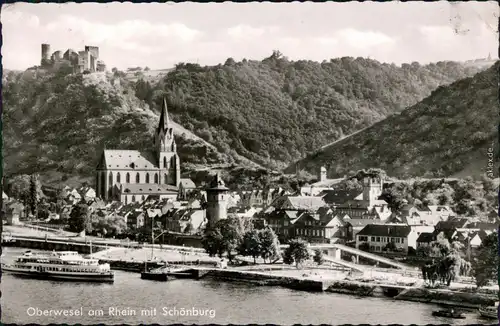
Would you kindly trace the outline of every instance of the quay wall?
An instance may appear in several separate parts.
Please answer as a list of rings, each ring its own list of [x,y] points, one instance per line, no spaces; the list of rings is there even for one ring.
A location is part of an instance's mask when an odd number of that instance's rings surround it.
[[[91,252],[90,244],[69,242],[46,240],[17,239],[9,244],[9,246],[19,247],[23,248],[53,251],[51,250],[60,251],[76,251],[81,254],[90,254]],[[107,249],[103,246],[92,245],[92,251],[93,253]]]
[[[498,301],[498,294],[495,295],[490,293],[477,293],[443,290],[437,290],[422,288],[410,288],[397,296],[393,299],[398,300],[411,301],[425,303],[451,305],[467,308],[478,308],[483,305],[494,305],[495,301]]]
[[[261,286],[282,286],[288,288],[299,290],[315,292],[320,292],[325,290],[329,286],[329,282],[326,281],[289,277],[269,274],[254,272],[219,269],[215,269],[207,272],[202,278],[208,278],[225,281],[236,282],[243,282]]]
[[[106,263],[110,264],[111,269],[116,270],[120,270],[140,273],[140,272],[144,271],[145,261],[120,260],[114,259],[98,259],[100,264]],[[182,261],[170,261],[166,262],[160,261],[147,261],[147,266],[148,270],[159,268],[163,267],[167,262],[170,265],[186,265],[186,262]],[[208,260],[199,260],[199,264],[195,266],[204,266],[215,267],[216,263],[212,261]]]

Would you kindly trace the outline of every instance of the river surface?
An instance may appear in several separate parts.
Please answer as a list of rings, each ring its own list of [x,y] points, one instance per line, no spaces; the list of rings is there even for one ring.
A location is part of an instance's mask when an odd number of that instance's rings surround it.
[[[141,280],[139,274],[135,273],[116,271],[114,284],[98,284],[50,281],[20,278],[5,273],[1,276],[2,322],[22,324],[32,323],[43,324],[53,323],[82,324],[149,324],[153,323],[166,324],[176,323],[193,324],[248,324],[252,323],[285,325],[300,324],[477,324],[492,323],[478,317],[477,312],[468,312],[465,320],[458,320],[431,317],[431,313],[439,306],[380,298],[363,298],[347,295],[328,293],[309,293],[277,287],[260,287],[239,283],[226,283],[209,280],[198,281],[190,280],[176,280],[165,282]],[[2,262],[9,263],[19,254],[26,250],[19,248],[5,248]],[[47,310],[72,311],[74,315],[62,316],[36,316],[37,310]],[[156,316],[153,312],[156,307]]]

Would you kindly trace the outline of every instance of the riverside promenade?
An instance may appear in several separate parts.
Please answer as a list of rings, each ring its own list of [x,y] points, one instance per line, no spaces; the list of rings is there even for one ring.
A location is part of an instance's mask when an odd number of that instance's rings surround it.
[[[366,266],[363,272],[350,272],[337,266],[320,266],[310,263],[300,269],[280,263],[276,264],[257,264],[223,269],[217,267],[222,259],[208,256],[203,249],[168,245],[140,245],[136,242],[88,237],[70,237],[48,232],[44,234],[39,232],[19,235],[10,230],[3,234],[15,239],[24,247],[47,250],[39,244],[57,244],[62,247],[56,250],[74,250],[84,253],[89,253],[92,244],[92,256],[104,262],[108,262],[117,269],[140,272],[146,262],[152,267],[160,267],[166,263],[180,265],[193,269],[203,269],[206,278],[213,278],[223,281],[235,281],[263,285],[282,286],[298,290],[313,291],[322,291],[363,296],[387,296],[398,300],[459,305],[475,308],[498,300],[498,284],[476,290],[472,283],[454,282],[447,289],[425,289],[423,280],[416,274],[394,269],[384,269]],[[237,256],[236,260],[242,260],[250,263],[251,259]]]

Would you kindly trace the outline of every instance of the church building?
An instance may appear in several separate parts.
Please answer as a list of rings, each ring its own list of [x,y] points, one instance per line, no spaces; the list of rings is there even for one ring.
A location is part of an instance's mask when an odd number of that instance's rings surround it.
[[[96,169],[96,196],[106,201],[118,200],[126,204],[134,202],[141,202],[149,197],[161,199],[168,198],[174,199],[177,197],[180,178],[180,162],[175,143],[173,129],[169,121],[166,100],[164,99],[158,127],[153,136],[153,147],[151,151],[133,150],[116,150],[104,149]]]

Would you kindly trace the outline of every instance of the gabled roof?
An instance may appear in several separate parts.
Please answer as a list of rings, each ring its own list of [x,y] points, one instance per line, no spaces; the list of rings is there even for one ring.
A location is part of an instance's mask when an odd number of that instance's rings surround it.
[[[357,235],[377,236],[392,237],[407,237],[410,233],[412,229],[408,226],[398,225],[380,224],[369,224],[364,227]]]
[[[420,243],[429,243],[436,240],[436,235],[432,233],[428,232],[424,232],[420,234],[416,241]]]
[[[464,226],[467,228],[472,229],[491,230],[495,230],[498,228],[498,224],[497,223],[481,222],[471,222]]]
[[[451,218],[453,219],[449,219],[446,221],[441,221],[436,224],[435,228],[440,230],[444,230],[448,229],[449,230],[453,229],[462,228],[469,222],[468,219],[464,218]]]
[[[174,185],[158,184],[123,184],[122,193],[128,194],[147,195],[155,194],[159,195],[164,194],[173,194],[177,193],[178,189]]]
[[[324,225],[326,227],[331,227],[337,224],[340,226],[344,226],[346,223],[342,218],[337,215],[333,216],[332,214],[332,216],[329,220],[328,219]]]
[[[319,181],[310,185],[309,187],[327,188],[332,186],[338,184],[344,180],[344,178],[339,178],[337,179],[327,179],[323,181]]]
[[[212,178],[212,179],[209,184],[209,189],[212,190],[218,190],[225,191],[229,190],[225,185],[224,181],[221,178],[218,173]]]
[[[196,186],[194,182],[191,179],[187,178],[181,178],[179,182],[180,182],[180,185],[182,185],[184,189],[192,189],[196,188]]]
[[[289,210],[302,211],[300,210],[317,211],[321,207],[326,206],[325,202],[320,197],[310,196],[290,196],[282,196],[275,199],[271,205],[273,207],[277,210]]]
[[[472,239],[477,236],[478,237],[479,237],[482,242],[485,240],[488,235],[484,230],[480,230],[480,231],[475,232],[470,235],[470,239]]]
[[[140,170],[158,170],[159,168],[154,154],[149,152],[142,152],[135,150],[113,150],[107,149],[104,150],[99,164],[98,169],[117,169],[129,171]],[[125,173],[121,176],[125,182]],[[131,178],[135,178],[135,175],[131,175]]]
[[[367,219],[349,219],[343,221],[347,224],[349,224],[353,227],[364,227],[368,225],[373,224],[382,225],[383,223],[383,222],[379,220]]]
[[[362,191],[358,190],[328,190],[324,191],[325,195],[323,197],[323,199],[326,203],[331,204],[341,205],[346,203],[346,202],[354,200],[357,197],[362,194]]]

